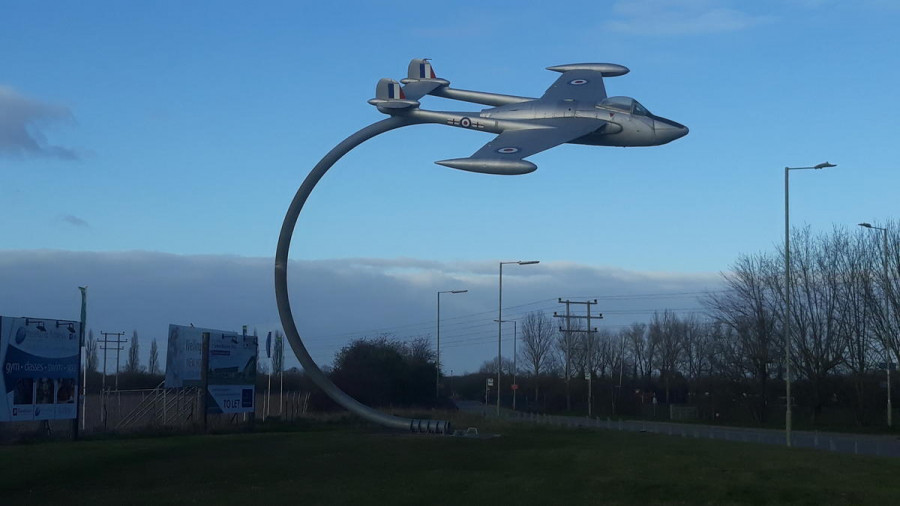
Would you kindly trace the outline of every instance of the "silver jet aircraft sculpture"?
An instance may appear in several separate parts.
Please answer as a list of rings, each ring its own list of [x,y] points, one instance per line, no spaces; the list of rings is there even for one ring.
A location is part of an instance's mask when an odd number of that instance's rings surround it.
[[[437,78],[428,59],[413,59],[402,84],[390,79],[381,79],[376,86],[376,98],[368,101],[390,117],[369,125],[346,138],[325,155],[307,175],[294,197],[283,222],[275,257],[275,290],[279,313],[286,337],[308,376],[335,402],[362,417],[385,426],[417,432],[448,433],[451,429],[448,421],[425,419],[410,419],[387,414],[362,404],[341,390],[319,368],[302,342],[293,317],[287,286],[288,257],[291,240],[301,210],[316,185],[330,168],[354,147],[378,135],[397,128],[424,123],[435,123],[498,134],[495,138],[469,157],[438,161],[441,165],[473,172],[507,175],[525,174],[536,170],[536,165],[523,159],[563,143],[611,146],[657,146],[687,135],[688,127],[652,114],[634,99],[626,97],[607,97],[603,78],[623,75],[630,70],[621,65],[597,63],[563,65],[548,68],[562,74],[540,99],[453,89],[447,80]],[[492,106],[479,112],[447,112],[422,110],[418,100],[427,95]]]
[[[621,147],[662,145],[687,135],[689,129],[680,123],[652,114],[635,99],[622,96],[608,97],[602,78],[620,76],[630,72],[625,66],[607,63],[586,63],[554,66],[547,69],[562,74],[539,99],[450,88],[449,81],[437,77],[428,59],[413,59],[408,66],[408,77],[402,80],[403,85],[392,79],[381,79],[376,86],[376,97],[368,102],[390,116],[406,116],[418,123],[436,123],[499,134],[470,157],[436,161],[441,165],[473,172],[507,175],[527,174],[538,168],[524,158],[564,143]],[[422,110],[418,100],[427,95],[492,106],[479,112],[449,112]]]

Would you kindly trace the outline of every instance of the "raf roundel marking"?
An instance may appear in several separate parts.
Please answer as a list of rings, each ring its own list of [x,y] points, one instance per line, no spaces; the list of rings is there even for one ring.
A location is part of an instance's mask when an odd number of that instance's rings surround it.
[[[579,85],[584,85],[588,83],[588,80],[582,79],[575,79],[569,82],[570,85],[581,86]]]
[[[513,147],[505,147],[495,150],[499,153],[504,154],[511,154],[515,153],[519,151],[519,148]]]
[[[471,127],[471,120],[467,117],[463,117],[460,121],[460,125],[465,128],[467,128]]]

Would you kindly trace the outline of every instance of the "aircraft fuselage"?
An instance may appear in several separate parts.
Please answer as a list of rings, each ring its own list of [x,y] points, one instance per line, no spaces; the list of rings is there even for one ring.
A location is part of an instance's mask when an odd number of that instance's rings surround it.
[[[563,100],[556,103],[534,100],[529,100],[486,109],[479,112],[447,112],[416,109],[406,112],[422,121],[499,134],[507,130],[541,128],[540,124],[533,121],[557,118],[586,118],[602,120],[606,123],[596,131],[569,142],[575,144],[624,147],[651,146],[662,145],[682,137],[688,133],[688,128],[674,121],[651,114],[638,104],[637,108],[632,105],[629,112],[619,104],[609,104]],[[633,100],[626,97],[614,97],[623,100]]]

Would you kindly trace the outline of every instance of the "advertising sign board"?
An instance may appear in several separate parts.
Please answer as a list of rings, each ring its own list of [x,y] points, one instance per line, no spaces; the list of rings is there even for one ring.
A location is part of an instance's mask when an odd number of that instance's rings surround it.
[[[258,339],[254,336],[244,336],[234,333],[220,333],[210,334],[209,345],[209,355],[207,413],[234,413],[253,412],[255,408],[255,389],[258,348]]]
[[[202,332],[219,332],[210,329],[194,328],[196,327],[169,324],[166,364],[166,371],[165,384],[166,388],[196,387],[201,386],[201,373]]]
[[[0,421],[26,421],[76,418],[79,385],[78,378],[80,355],[79,322],[42,318],[22,318],[0,317],[0,363],[2,367],[0,374],[0,393],[4,394],[0,406]]]
[[[258,354],[258,338],[254,336],[245,336],[236,332],[177,325],[170,325],[166,366],[166,388],[201,387],[202,352],[204,334],[208,336],[209,342],[207,378],[207,413],[232,413],[253,412],[255,408],[255,394],[256,366]]]

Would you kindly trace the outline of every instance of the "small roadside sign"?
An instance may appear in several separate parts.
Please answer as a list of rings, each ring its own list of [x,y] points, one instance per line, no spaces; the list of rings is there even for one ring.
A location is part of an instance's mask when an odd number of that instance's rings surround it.
[[[512,384],[511,387],[512,390],[517,390],[519,388],[517,384]]]
[[[489,387],[494,385],[494,381],[493,378],[487,378],[487,386],[489,386]]]

